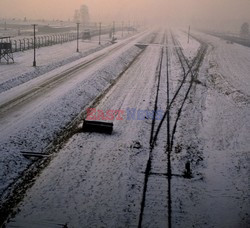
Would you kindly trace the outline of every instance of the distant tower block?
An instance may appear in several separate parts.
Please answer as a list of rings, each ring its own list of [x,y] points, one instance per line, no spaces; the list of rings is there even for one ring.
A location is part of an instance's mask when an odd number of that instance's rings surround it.
[[[89,11],[87,6],[86,5],[82,5],[80,8],[79,13],[80,18],[80,22],[84,25],[88,25],[90,21]]]
[[[0,64],[4,59],[8,64],[11,60],[14,64],[13,52],[12,51],[12,46],[11,42],[10,37],[0,37]]]

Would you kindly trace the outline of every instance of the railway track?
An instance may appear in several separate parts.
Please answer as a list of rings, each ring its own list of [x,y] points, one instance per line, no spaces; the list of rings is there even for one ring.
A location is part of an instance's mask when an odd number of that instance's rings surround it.
[[[138,227],[142,227],[146,199],[146,195],[148,188],[148,183],[150,175],[155,175],[152,171],[152,160],[154,156],[156,143],[159,138],[159,134],[165,123],[167,127],[167,139],[166,150],[165,152],[167,156],[167,172],[159,174],[165,176],[166,176],[168,184],[167,194],[168,208],[168,227],[172,227],[172,203],[171,180],[174,174],[172,174],[171,161],[171,156],[176,128],[185,103],[192,88],[194,82],[198,75],[199,68],[202,62],[202,60],[206,52],[206,47],[202,45],[197,55],[191,63],[187,60],[179,47],[178,48],[177,42],[173,34],[170,35],[175,46],[175,51],[179,60],[183,72],[182,80],[178,85],[176,90],[171,97],[170,90],[170,82],[171,78],[170,69],[170,49],[168,43],[171,41],[166,31],[160,42],[161,48],[161,52],[156,72],[157,85],[156,86],[156,95],[154,103],[154,114],[152,122],[149,143],[150,147],[149,156],[147,162],[144,179],[143,193],[141,205]],[[161,94],[159,89],[163,86],[167,86],[167,93],[165,98],[166,102],[166,109],[162,119],[157,126],[156,113],[159,109],[160,99]],[[177,115],[174,115],[173,108],[174,107],[178,110]],[[156,39],[155,35],[151,41],[153,43]],[[162,70],[164,66],[167,70],[166,73]],[[79,69],[75,69],[77,73]],[[75,74],[73,70],[71,74]],[[55,86],[58,85],[55,81]],[[167,84],[164,84],[166,80]]]
[[[162,40],[163,46],[156,74],[158,82],[156,90],[156,95],[154,107],[154,115],[151,126],[150,143],[150,149],[145,172],[144,186],[139,220],[138,227],[141,228],[142,226],[143,216],[145,205],[149,176],[153,174],[151,170],[152,170],[152,162],[154,149],[162,126],[166,123],[167,127],[167,142],[166,149],[165,153],[167,154],[167,172],[159,175],[166,175],[168,182],[167,197],[168,213],[168,227],[171,228],[172,226],[172,211],[171,182],[171,178],[176,174],[172,174],[171,159],[171,155],[173,147],[175,133],[176,131],[178,122],[183,110],[183,108],[186,102],[194,83],[197,78],[201,64],[206,53],[208,47],[206,43],[199,41],[202,44],[197,54],[194,59],[190,63],[183,53],[181,47],[179,43],[171,31],[171,39],[174,46],[174,50],[176,54],[183,72],[181,82],[177,86],[177,88],[170,100],[170,60],[169,53],[170,51],[168,45],[169,42],[168,37],[165,32],[163,42]],[[155,114],[158,110],[159,90],[162,77],[166,77],[167,83],[167,88],[166,109],[163,116],[157,127],[155,121]],[[162,75],[162,68],[163,64],[166,64],[166,75]],[[165,61],[163,61],[165,55]]]
[[[141,204],[141,209],[139,219],[138,227],[140,228],[142,227],[143,217],[146,199],[146,195],[148,186],[148,182],[151,170],[153,154],[154,146],[154,142],[156,123],[156,115],[158,108],[158,102],[159,98],[160,86],[162,74],[163,59],[165,54],[166,54],[165,49],[166,48],[162,47],[156,72],[157,83],[156,90],[156,95],[154,103],[154,113],[151,125],[151,131],[149,143],[150,144],[150,148],[149,155],[146,166],[144,181],[144,186]],[[165,45],[165,43],[167,39],[166,33],[164,33],[164,35],[161,41],[161,45]]]
[[[189,95],[193,85],[198,76],[200,66],[201,66],[202,62],[207,51],[208,45],[205,43],[199,40],[201,44],[200,49],[199,49],[197,54],[191,63],[191,65],[188,61],[179,47],[176,47],[176,52],[178,56],[180,63],[185,70],[183,70],[184,74],[183,78],[185,78],[180,85],[178,89],[178,94],[177,92],[170,103],[172,107],[172,105],[175,101],[175,100],[178,95],[180,96],[180,90],[184,88],[184,83],[188,81],[186,80],[189,78],[190,80],[186,89],[181,99],[180,106],[177,110],[177,115],[174,122],[172,131],[171,136],[171,145],[170,143],[171,149],[171,151],[173,146],[175,133],[176,132],[177,124],[182,112],[185,103]],[[175,38],[173,34],[172,33],[172,38],[174,43],[177,43]]]

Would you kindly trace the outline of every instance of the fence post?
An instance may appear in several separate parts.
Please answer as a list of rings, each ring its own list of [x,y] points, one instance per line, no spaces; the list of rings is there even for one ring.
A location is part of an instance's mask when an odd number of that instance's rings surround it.
[[[40,37],[37,37],[38,43],[37,47],[38,46],[39,49],[40,47]]]
[[[28,47],[27,47],[29,51],[30,47],[30,42],[29,38],[27,38],[28,43]]]
[[[17,42],[18,41],[14,40],[15,46],[15,52],[17,52]]]
[[[42,40],[42,45],[44,48],[46,40],[46,39],[43,35]]]
[[[19,46],[21,52],[22,50],[22,42],[20,38],[19,40]]]
[[[24,48],[24,52],[26,48],[25,38],[23,40]]]
[[[29,38],[31,39],[31,45],[33,49],[34,46],[34,42],[33,38]]]

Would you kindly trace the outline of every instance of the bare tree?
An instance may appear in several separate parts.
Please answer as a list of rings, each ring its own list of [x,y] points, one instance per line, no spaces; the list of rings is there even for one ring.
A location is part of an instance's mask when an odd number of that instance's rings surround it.
[[[248,38],[250,34],[249,25],[249,24],[245,22],[245,23],[242,24],[240,32],[240,36],[243,38]]]

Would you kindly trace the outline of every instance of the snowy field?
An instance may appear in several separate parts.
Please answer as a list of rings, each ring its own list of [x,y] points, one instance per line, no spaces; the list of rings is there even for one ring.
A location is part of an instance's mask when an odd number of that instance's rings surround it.
[[[223,40],[198,32],[193,32],[187,44],[187,34],[181,30],[160,29],[132,35],[123,39],[119,38],[117,44],[111,44],[105,37],[100,47],[95,39],[91,43],[80,42],[81,53],[75,53],[75,42],[40,49],[38,53],[39,68],[32,68],[32,51],[17,54],[15,65],[0,65],[0,104],[2,108],[0,115],[1,130],[0,159],[0,193],[5,201],[15,181],[26,171],[31,172],[32,160],[24,157],[21,152],[45,153],[49,150],[52,154],[50,162],[28,185],[32,185],[27,191],[20,203],[15,206],[13,216],[7,221],[7,227],[167,227],[250,227],[249,211],[250,205],[249,199],[250,129],[250,49],[236,44],[228,44]],[[105,112],[109,110],[120,110],[123,114],[121,119],[118,114],[113,121],[114,129],[112,135],[93,133],[85,133],[81,131],[81,119],[87,107],[92,107]],[[157,134],[157,127],[162,123],[160,119],[153,120],[143,112],[131,119],[127,110],[146,111],[160,110],[164,113],[169,106],[169,112]],[[180,58],[177,50],[181,50],[189,65],[194,63],[190,72]],[[66,71],[83,64],[83,68],[67,75],[58,82],[59,76],[64,75]],[[54,78],[58,81],[43,88],[44,83]],[[134,45],[139,43],[148,44],[145,50]],[[190,172],[187,176],[187,163],[191,165]],[[206,45],[204,56],[198,56]],[[77,124],[70,134],[72,122]],[[66,134],[66,141],[57,139]],[[152,145],[153,135],[157,135],[156,141]],[[27,91],[34,95],[26,98]],[[196,67],[194,59],[200,59]],[[13,102],[21,98],[20,104]],[[42,89],[32,93],[34,88]],[[52,143],[60,143],[56,148]]]

